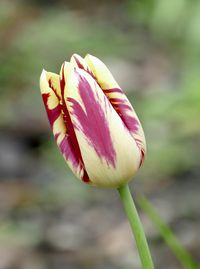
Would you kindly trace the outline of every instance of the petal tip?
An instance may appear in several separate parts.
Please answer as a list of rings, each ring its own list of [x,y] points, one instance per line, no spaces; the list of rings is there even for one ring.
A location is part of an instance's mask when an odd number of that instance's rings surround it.
[[[79,54],[75,53],[71,56],[70,63],[71,61],[71,60],[77,57],[81,57]]]
[[[45,76],[46,76],[47,71],[44,69],[43,68],[41,74],[40,79],[44,77]]]
[[[93,56],[91,54],[87,53],[84,58],[87,63],[87,60],[90,60]]]
[[[46,92],[46,88],[47,78],[47,72],[44,68],[41,73],[40,80],[39,82],[40,86],[41,93],[42,93]]]
[[[85,58],[90,57],[96,57],[88,53],[85,55]]]

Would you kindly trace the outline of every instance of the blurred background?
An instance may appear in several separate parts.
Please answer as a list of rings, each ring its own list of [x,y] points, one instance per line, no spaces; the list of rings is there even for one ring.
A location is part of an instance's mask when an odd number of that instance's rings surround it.
[[[133,0],[125,1],[115,0],[105,1],[75,0],[71,1],[63,0],[0,0],[0,7],[0,186],[0,269],[84,269],[88,268],[105,269],[140,268],[140,263],[130,229],[116,191],[112,190],[92,188],[78,181],[72,174],[59,153],[52,135],[40,95],[39,78],[42,69],[59,72],[61,64],[76,52],[83,56],[87,53],[96,55],[106,63],[130,99],[143,124],[148,144],[148,154],[144,165],[130,185],[135,197],[139,194],[146,194],[164,220],[170,225],[180,241],[199,262],[200,260],[200,168],[200,40],[200,0]],[[144,212],[140,211],[156,267],[160,269],[178,269],[182,268]]]

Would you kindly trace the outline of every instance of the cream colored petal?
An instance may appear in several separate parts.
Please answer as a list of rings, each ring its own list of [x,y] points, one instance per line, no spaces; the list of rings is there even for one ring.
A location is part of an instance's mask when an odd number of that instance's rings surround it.
[[[133,137],[136,141],[141,150],[141,160],[142,162],[146,151],[146,142],[142,126],[136,113],[134,109],[126,96],[115,80],[111,73],[104,63],[98,58],[91,55],[86,55],[85,59],[90,69],[94,75],[96,80],[102,89],[112,105],[117,112],[128,129]]]
[[[77,54],[73,54],[70,60],[70,63],[72,63],[74,67],[79,67],[77,68],[84,69],[86,72],[88,68],[87,62],[81,57],[81,56]]]
[[[118,84],[113,77],[109,70],[106,66],[101,60],[94,56],[87,54],[85,58],[85,60],[89,67],[92,71],[97,80],[100,85],[102,89],[119,88],[119,86]]]
[[[76,152],[73,143],[74,142],[70,135],[68,123],[63,117],[64,113],[61,92],[60,83],[60,79],[59,75],[52,73],[43,71],[41,75],[40,82],[40,86],[43,99],[44,103],[47,113],[49,121],[53,131],[54,137],[61,152],[64,158],[68,164],[71,169],[78,178],[82,179],[84,172],[84,168],[82,162]]]
[[[70,75],[66,81],[66,85],[65,98],[68,110],[73,124],[83,160],[88,175],[93,185],[112,187],[116,187],[128,181],[136,172],[140,163],[140,151],[135,141],[132,137],[120,118],[94,79],[87,73],[83,70],[75,69],[75,71]]]

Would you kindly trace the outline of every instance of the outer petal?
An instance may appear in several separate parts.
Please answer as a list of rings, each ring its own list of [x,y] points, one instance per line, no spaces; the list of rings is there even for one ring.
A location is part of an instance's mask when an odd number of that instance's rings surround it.
[[[59,76],[56,74],[43,70],[43,71],[40,78],[40,87],[44,103],[47,113],[49,121],[55,136],[58,132],[61,133],[65,132],[65,127],[64,122],[62,116],[62,112],[60,104],[60,85]]]
[[[65,117],[63,112],[64,106],[62,99],[60,83],[60,79],[59,75],[53,73],[47,72],[43,70],[40,79],[40,86],[43,99],[44,103],[47,113],[49,121],[53,131],[54,137],[60,150],[68,164],[74,173],[80,178],[87,182],[89,181],[88,177],[85,172],[84,166],[80,154],[80,150],[76,148],[77,141],[75,136],[73,136],[73,131],[71,131],[72,126],[70,125],[69,120]]]
[[[137,116],[135,111],[126,96],[113,77],[109,70],[104,63],[97,58],[91,55],[86,55],[85,60],[87,63],[88,67],[92,72],[96,80],[104,92],[104,93],[108,98],[113,107],[117,112],[133,137],[141,151],[141,164],[143,161],[146,150],[146,143],[144,133],[140,122]]]
[[[131,136],[129,132],[101,89],[94,79],[85,71],[78,68],[65,79],[66,83],[65,87],[64,96],[70,116],[73,124],[80,149],[89,178],[93,185],[116,187],[130,179],[138,169],[140,162],[140,151],[135,141]],[[67,70],[63,73],[67,75]]]

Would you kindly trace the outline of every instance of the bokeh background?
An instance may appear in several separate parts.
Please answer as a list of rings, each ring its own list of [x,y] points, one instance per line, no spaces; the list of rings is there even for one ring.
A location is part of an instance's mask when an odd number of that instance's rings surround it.
[[[92,188],[79,182],[68,169],[53,140],[39,91],[39,77],[42,69],[59,72],[61,64],[75,52],[83,56],[87,53],[94,54],[105,61],[132,102],[143,124],[148,144],[148,153],[145,164],[130,185],[135,197],[139,194],[145,194],[163,218],[171,227],[180,241],[196,259],[200,261],[200,165],[200,12],[200,0],[131,0],[127,1],[51,0],[0,0],[0,167],[0,269],[84,269],[88,268],[101,269],[140,268],[140,264],[129,226],[116,191]],[[144,212],[140,211],[156,267],[160,269],[177,269],[182,268]]]

